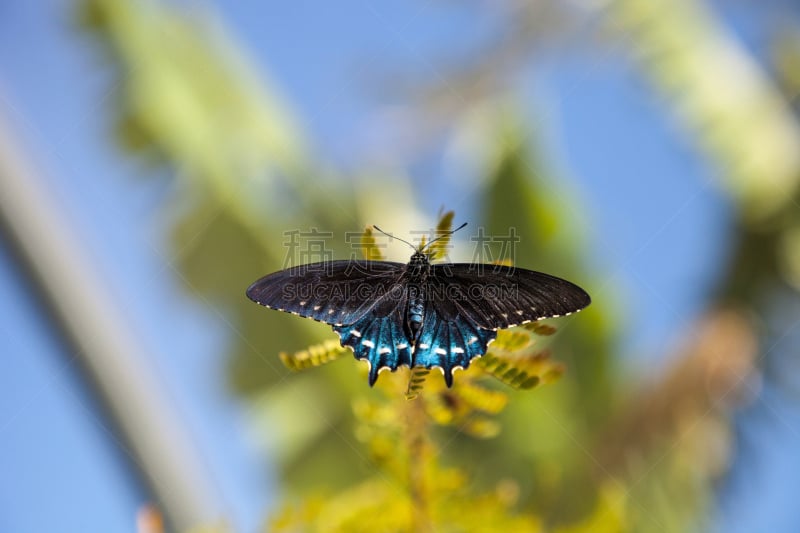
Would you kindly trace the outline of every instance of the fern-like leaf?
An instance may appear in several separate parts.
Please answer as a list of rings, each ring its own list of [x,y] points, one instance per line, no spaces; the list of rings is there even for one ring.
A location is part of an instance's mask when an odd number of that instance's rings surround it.
[[[432,244],[427,253],[431,261],[442,259],[445,255],[450,242],[451,237],[448,233],[452,227],[452,222],[454,218],[454,211],[448,211],[441,216],[437,225],[436,232],[433,238],[435,239],[441,237],[438,241]]]
[[[496,339],[492,342],[491,347],[494,351],[515,352],[520,352],[531,346],[534,342],[534,340],[529,332],[521,329],[509,329],[498,331]]]
[[[283,353],[279,354],[280,359],[285,366],[291,370],[296,371],[304,370],[308,368],[320,366],[335,360],[350,352],[349,350],[339,345],[338,341],[330,340],[319,344],[313,345],[304,350],[298,351],[293,354]]]
[[[385,260],[382,252],[378,247],[371,227],[367,227],[364,231],[360,242],[361,252],[366,260],[379,261]]]
[[[418,396],[422,392],[427,378],[430,372],[430,369],[422,367],[415,367],[411,369],[407,390],[405,395],[407,400],[412,400]]]
[[[538,335],[543,336],[549,336],[554,334],[558,330],[554,326],[538,321],[525,324],[522,327],[527,330]]]
[[[460,431],[479,438],[489,438],[495,436],[499,431],[499,426],[486,415],[496,415],[506,407],[508,399],[507,393],[484,388],[466,373],[453,389],[440,388],[435,393],[426,395],[425,410],[432,421],[439,425],[448,426],[456,426]]]
[[[540,384],[552,383],[560,377],[564,371],[563,364],[551,361],[547,351],[539,352],[531,355],[521,356],[501,352],[490,349],[485,356],[478,360],[478,364],[487,372],[504,383],[516,389],[530,389]]]
[[[502,391],[490,390],[472,381],[465,381],[456,390],[461,400],[473,409],[489,414],[497,414],[503,410],[506,406],[508,401],[508,395]]]

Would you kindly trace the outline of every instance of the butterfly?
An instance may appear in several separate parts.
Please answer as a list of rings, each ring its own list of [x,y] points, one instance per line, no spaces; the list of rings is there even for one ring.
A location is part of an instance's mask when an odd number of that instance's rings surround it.
[[[246,291],[248,297],[260,305],[329,324],[339,336],[341,345],[353,350],[355,358],[369,362],[369,385],[374,385],[380,372],[387,369],[394,371],[401,366],[430,368],[437,367],[442,371],[446,385],[451,388],[455,369],[467,369],[472,360],[484,354],[499,330],[537,320],[569,315],[589,305],[592,299],[585,291],[569,281],[543,273],[507,266],[464,263],[431,263],[425,249],[438,240],[462,229],[463,225],[417,248],[406,241],[415,251],[407,264],[386,261],[338,260],[300,265],[267,275],[254,282]]]

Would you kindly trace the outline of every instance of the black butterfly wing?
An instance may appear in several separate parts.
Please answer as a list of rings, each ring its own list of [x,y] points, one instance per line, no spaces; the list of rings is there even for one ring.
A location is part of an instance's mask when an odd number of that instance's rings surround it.
[[[269,308],[287,312],[336,326],[353,324],[373,309],[392,288],[396,287],[405,269],[405,264],[380,261],[353,261],[343,260],[301,265],[270,274],[253,283],[245,292],[250,299]],[[389,312],[384,308],[383,313]]]
[[[433,302],[442,319],[450,321],[460,318],[479,328],[495,330],[542,319],[568,315],[582,309],[591,303],[590,297],[583,289],[568,281],[547,274],[514,267],[490,265],[455,264],[432,265],[426,297]]]
[[[370,363],[369,384],[374,384],[380,371],[385,368],[395,370],[402,365],[412,366],[410,343],[403,330],[404,316],[407,300],[404,275],[406,264],[377,261],[335,261],[304,265],[270,274],[253,283],[247,290],[248,297],[261,305],[330,324],[339,336],[341,345],[352,349],[356,358]]]
[[[589,305],[590,297],[581,288],[563,279],[530,270],[490,265],[451,264],[433,265],[426,283],[424,321],[419,337],[413,346],[403,327],[409,300],[405,264],[377,261],[334,261],[299,266],[268,275],[252,284],[247,291],[248,297],[264,306],[331,324],[339,336],[341,344],[352,349],[356,358],[370,363],[369,383],[373,385],[383,368],[394,370],[403,365],[441,368],[448,386],[452,385],[452,372],[457,368],[467,368],[473,358],[483,355],[499,329],[530,321],[570,314]]]

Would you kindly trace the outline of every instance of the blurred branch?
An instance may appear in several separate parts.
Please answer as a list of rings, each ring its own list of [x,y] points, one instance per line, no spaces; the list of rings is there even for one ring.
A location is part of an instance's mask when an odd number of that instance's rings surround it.
[[[487,40],[454,57],[432,59],[429,65],[435,76],[416,76],[412,73],[392,71],[385,74],[375,90],[383,98],[394,96],[403,103],[379,114],[378,125],[386,121],[395,135],[385,148],[393,161],[408,162],[427,152],[450,134],[464,116],[472,114],[476,109],[496,100],[498,96],[513,93],[525,68],[549,46],[577,31],[577,7],[564,2],[552,1],[505,0],[500,2],[486,2],[474,8],[481,10],[480,17],[486,20],[497,20],[494,31]]]
[[[741,314],[731,311],[719,311],[711,313],[699,323],[688,344],[673,360],[672,364],[655,383],[649,383],[629,397],[616,419],[611,421],[606,431],[598,440],[600,444],[599,454],[604,475],[609,471],[624,471],[632,459],[646,457],[664,446],[665,442],[682,434],[683,430],[696,424],[715,419],[726,413],[748,394],[748,381],[753,379],[757,354],[757,338],[753,326]],[[699,458],[695,463],[698,469],[707,469],[709,476],[719,475],[726,463],[726,453]]]
[[[800,131],[784,98],[754,59],[716,22],[712,14],[698,0],[610,0],[606,3],[605,14],[622,39],[631,43],[634,56],[656,87],[667,95],[678,114],[694,133],[700,144],[723,171],[720,178],[738,199],[744,215],[759,221],[774,214],[789,202],[797,190],[800,177]]]
[[[5,235],[17,245],[20,259],[73,347],[66,352],[78,356],[121,431],[124,443],[121,447],[131,457],[134,466],[146,479],[173,526],[181,530],[220,521],[223,515],[220,500],[204,466],[160,382],[146,363],[146,351],[135,332],[128,328],[129,321],[86,257],[91,256],[77,237],[68,219],[44,190],[43,180],[26,158],[19,142],[13,136],[2,109],[0,113],[0,218]]]
[[[314,157],[290,108],[279,98],[276,84],[258,72],[210,6],[185,5],[167,1],[83,0],[80,4],[81,21],[109,60],[120,101],[113,107],[121,148],[145,161],[173,171],[178,186],[167,204],[174,219],[171,235],[174,246],[181,251],[177,264],[180,280],[210,312],[222,316],[232,335],[227,378],[235,392],[254,402],[260,414],[285,411],[285,404],[271,410],[263,399],[279,390],[296,388],[296,381],[279,386],[284,368],[273,354],[281,351],[292,352],[309,341],[330,338],[330,329],[312,321],[295,321],[292,316],[268,318],[242,294],[249,283],[265,272],[297,259],[287,242],[287,229],[316,228],[332,235],[331,246],[342,243],[346,232],[364,227],[358,222],[360,210],[379,213],[384,224],[399,216],[413,216],[414,210],[404,198],[410,197],[410,185],[388,180],[327,180],[338,175]],[[358,459],[340,440],[341,414],[347,411],[349,392],[364,385],[352,372],[335,372],[346,367],[333,363],[308,378],[313,384],[302,399],[321,423],[312,430],[297,433],[295,461],[282,464],[283,475],[295,483],[316,483],[321,469],[343,482],[364,473],[349,467],[348,459]],[[285,357],[298,365],[313,365],[338,354],[333,350]],[[348,253],[347,246],[336,249],[336,253]]]
[[[251,235],[269,255],[275,249],[271,236],[264,232],[267,208],[280,209],[288,204],[275,191],[277,183],[288,177],[296,187],[283,190],[282,194],[291,196],[293,205],[312,204],[316,189],[307,181],[321,173],[311,168],[306,145],[299,128],[275,87],[258,76],[210,10],[200,13],[185,11],[163,2],[132,3],[120,0],[83,0],[81,22],[98,36],[118,65],[122,113],[117,128],[123,146],[171,166],[192,192],[201,197],[211,198]]]
[[[606,0],[567,7],[553,0],[540,2],[505,2],[496,11],[508,13],[492,41],[474,51],[462,67],[438,77],[434,82],[405,89],[414,99],[416,106],[392,111],[392,121],[407,124],[408,130],[400,141],[391,146],[406,158],[429,145],[458,119],[482,104],[508,92],[544,42],[556,40],[578,27],[580,18],[592,29],[586,13],[599,13],[619,42],[623,43],[656,88],[666,95],[675,112],[698,142],[699,146],[721,170],[720,180],[738,201],[746,217],[762,221],[778,212],[796,193],[800,179],[800,128],[790,112],[790,107],[778,88],[757,62],[723,27],[700,0]]]

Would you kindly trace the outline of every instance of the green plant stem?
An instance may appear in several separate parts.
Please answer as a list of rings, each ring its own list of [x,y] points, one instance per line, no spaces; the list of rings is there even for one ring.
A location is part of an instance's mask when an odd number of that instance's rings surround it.
[[[427,504],[424,467],[427,453],[427,431],[429,426],[427,415],[424,409],[424,401],[421,396],[407,402],[406,419],[407,450],[408,454],[408,484],[412,507],[412,530],[419,532],[429,532],[433,531]]]

